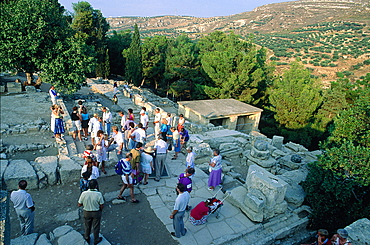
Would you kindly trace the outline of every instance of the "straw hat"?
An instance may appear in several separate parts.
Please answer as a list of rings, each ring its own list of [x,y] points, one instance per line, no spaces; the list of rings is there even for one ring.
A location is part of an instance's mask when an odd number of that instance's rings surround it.
[[[149,153],[154,153],[154,151],[152,147],[147,147],[145,150],[144,148],[144,152]]]

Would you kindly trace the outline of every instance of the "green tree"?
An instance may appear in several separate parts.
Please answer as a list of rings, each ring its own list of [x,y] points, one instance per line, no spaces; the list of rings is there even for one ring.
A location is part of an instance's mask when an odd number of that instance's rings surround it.
[[[1,7],[2,11],[0,25],[0,62],[2,70],[9,69],[13,69],[26,72],[28,81],[31,82],[33,73],[38,71],[42,80],[53,82],[59,91],[67,93],[72,93],[77,90],[85,79],[84,73],[91,71],[91,67],[90,63],[94,61],[91,50],[82,42],[80,37],[74,35],[75,33],[71,28],[69,24],[69,17],[64,15],[65,9],[55,0],[20,0],[16,1],[2,2]]]
[[[121,31],[118,33],[115,31],[113,31],[113,35],[109,36],[107,42],[109,52],[109,56],[110,70],[112,74],[124,75],[125,73],[125,68],[126,60],[122,54],[123,50],[128,49],[130,45],[131,41],[131,33],[130,29],[125,31]]]
[[[314,114],[321,104],[322,102],[321,90],[317,79],[311,78],[310,73],[307,69],[304,69],[302,65],[297,62],[293,62],[289,70],[285,71],[282,77],[276,80],[270,88],[269,95],[269,100],[271,104],[271,111],[275,112],[275,120],[281,125],[289,129],[298,129],[303,128],[308,125],[313,118]]]
[[[168,39],[164,36],[155,36],[151,38],[146,38],[142,46],[142,53],[143,75],[144,79],[148,82],[146,83],[156,89],[164,85],[160,83],[163,82],[163,75],[165,71],[166,52],[168,45]]]
[[[342,83],[340,79],[339,81],[332,82],[330,88],[323,91],[323,103],[318,111],[317,115],[315,115],[315,128],[323,132],[327,130],[327,126],[331,123],[337,114],[348,107],[348,104],[346,96],[346,92],[347,88],[346,84]]]
[[[142,58],[141,43],[139,30],[137,25],[135,22],[133,37],[132,35],[132,40],[128,49],[123,51],[123,54],[127,61],[126,62],[126,70],[125,75],[127,80],[134,83],[135,86],[139,86],[141,84],[142,80],[142,75],[143,71],[142,66]]]
[[[56,55],[51,55],[46,58],[49,60],[41,65],[42,72],[40,74],[41,78],[46,81],[53,81],[53,85],[57,88],[59,92],[69,94],[75,93],[86,80],[85,74],[88,73],[93,72],[96,61],[93,48],[85,43],[85,40],[76,35],[66,39],[64,45],[54,45],[54,51],[59,53]]]
[[[40,65],[45,61],[45,57],[49,56],[53,51],[54,46],[60,43],[72,34],[71,30],[67,21],[67,17],[64,14],[64,8],[55,0],[42,1],[40,0],[21,0],[17,1],[2,2],[0,6],[1,8],[0,31],[1,35],[0,40],[0,62],[2,70],[9,69],[14,69],[26,72],[28,83],[31,83],[34,72],[40,71]]]
[[[74,13],[73,17],[72,26],[73,29],[80,33],[80,35],[86,39],[86,44],[90,45],[94,48],[96,55],[97,61],[95,69],[96,76],[101,77],[106,77],[107,72],[109,76],[109,72],[105,66],[107,58],[109,61],[109,57],[106,53],[107,47],[106,34],[109,28],[109,25],[106,20],[102,15],[101,11],[94,9],[88,2],[83,1],[73,4]]]
[[[208,86],[205,90],[208,95],[212,98],[233,98],[256,105],[262,102],[265,96],[266,85],[269,83],[272,77],[272,68],[266,65],[266,53],[265,49],[258,49],[249,41],[242,40],[233,33],[227,34],[217,31],[207,36],[203,37],[198,43],[200,50],[202,67],[207,75],[213,80],[215,86]]]
[[[186,81],[191,88],[195,84],[203,84],[205,80],[203,74],[201,73],[199,61],[199,50],[196,45],[189,37],[183,34],[174,39],[176,40],[169,40],[166,56],[165,68],[164,79],[166,85],[164,87],[164,91],[167,92],[171,84],[177,81]]]
[[[310,171],[305,182],[302,185],[307,195],[306,200],[312,208],[311,220],[313,228],[324,226],[334,230],[340,227],[344,227],[358,219],[370,216],[370,105],[370,73],[364,79],[356,82],[356,86],[352,89],[353,104],[348,104],[348,109],[342,111],[334,118],[333,129],[326,142],[321,145],[323,148],[323,153],[320,157],[318,162],[310,165]],[[341,219],[331,219],[340,212]],[[329,202],[323,200],[330,200]]]

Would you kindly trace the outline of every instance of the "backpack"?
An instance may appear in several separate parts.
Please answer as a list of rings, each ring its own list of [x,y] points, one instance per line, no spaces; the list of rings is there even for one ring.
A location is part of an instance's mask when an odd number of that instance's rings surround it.
[[[120,161],[115,165],[115,172],[119,175],[123,175],[123,167]]]

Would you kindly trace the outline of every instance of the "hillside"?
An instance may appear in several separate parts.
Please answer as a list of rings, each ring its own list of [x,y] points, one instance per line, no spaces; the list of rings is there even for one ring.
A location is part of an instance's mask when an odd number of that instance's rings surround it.
[[[257,31],[261,33],[270,33],[291,30],[322,22],[345,21],[357,21],[368,24],[370,23],[370,4],[368,0],[344,0],[338,1],[300,0],[302,1],[286,2],[266,5],[256,8],[252,11],[229,16],[206,18],[199,18],[187,16],[168,16],[146,17],[125,17],[107,18],[112,30],[120,31],[133,28],[134,23],[137,23],[143,37],[157,35],[161,35],[176,36],[183,32],[188,33],[194,37],[204,33],[208,33],[216,30],[225,31],[233,30],[235,33],[243,35]]]
[[[286,69],[289,63],[297,59],[301,60],[314,75],[322,79],[324,83],[335,80],[339,77],[347,77],[351,79],[358,79],[370,71],[370,0],[334,0],[330,1],[320,0],[302,0],[298,1],[269,4],[256,8],[252,11],[229,16],[206,18],[200,18],[185,16],[130,17],[107,18],[112,31],[131,30],[135,22],[139,26],[141,37],[148,37],[156,35],[163,35],[175,37],[185,32],[192,38],[198,38],[205,34],[218,30],[225,32],[233,31],[245,38],[253,34],[254,42],[271,50],[270,59],[276,62],[278,71]]]

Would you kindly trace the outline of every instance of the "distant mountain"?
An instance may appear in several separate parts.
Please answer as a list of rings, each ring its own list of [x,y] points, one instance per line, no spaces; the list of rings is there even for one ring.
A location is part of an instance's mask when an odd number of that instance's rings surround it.
[[[142,37],[158,35],[176,36],[183,32],[187,33],[194,38],[199,35],[209,33],[218,30],[227,32],[232,30],[238,34],[245,35],[252,32],[266,33],[283,32],[322,22],[345,21],[356,21],[362,23],[370,24],[370,0],[333,0],[329,1],[321,0],[301,0],[299,1],[287,2],[264,5],[256,8],[252,11],[228,16],[205,18],[201,18],[186,16],[168,16],[146,17],[123,17],[107,18],[112,30],[116,31],[132,29],[134,24],[138,24]]]

